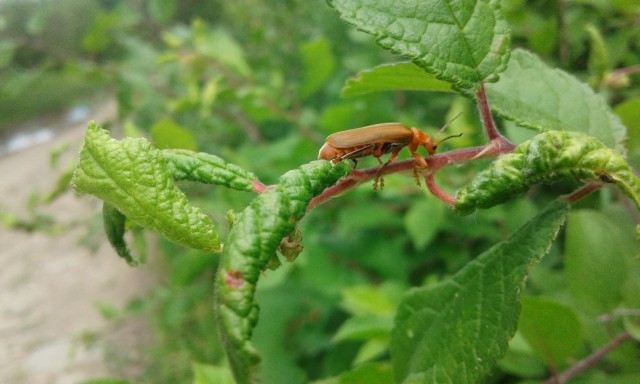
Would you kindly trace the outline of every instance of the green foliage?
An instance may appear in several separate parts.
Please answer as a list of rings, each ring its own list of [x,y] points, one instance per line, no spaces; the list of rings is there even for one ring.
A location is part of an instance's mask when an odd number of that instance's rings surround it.
[[[594,138],[575,132],[566,132],[548,131],[518,146],[512,153],[501,156],[485,170],[479,174],[466,186],[459,191],[456,200],[456,209],[462,213],[469,213],[478,208],[487,208],[509,200],[514,196],[525,192],[533,184],[556,181],[562,178],[572,177],[581,180],[599,180],[615,184],[640,207],[640,179],[636,176],[623,157]]]
[[[585,84],[563,71],[550,68],[532,53],[515,49],[506,71],[502,74],[500,82],[487,85],[487,91],[493,110],[523,126],[540,130],[555,130],[583,132],[600,140],[608,146],[621,149],[621,142],[625,139],[626,130],[617,116],[613,114],[603,98]]]
[[[255,369],[260,357],[250,342],[251,333],[257,321],[258,307],[253,301],[258,277],[269,261],[276,256],[275,252],[283,238],[294,229],[296,221],[301,219],[311,198],[330,186],[347,173],[348,168],[344,163],[334,166],[329,162],[317,161],[285,174],[281,177],[277,186],[264,192],[245,209],[229,234],[221,259],[216,280],[218,321],[224,343],[227,349],[232,370],[237,381],[241,383],[248,383],[257,380]]]
[[[164,163],[161,152],[150,145],[146,140],[128,138],[118,142],[110,137],[109,133],[92,122],[87,129],[84,143],[72,181],[74,188],[81,193],[91,193],[118,209],[124,215],[137,224],[157,231],[177,242],[199,249],[217,252],[220,246],[218,237],[209,218],[199,209],[190,205],[186,197],[173,183],[169,172]]]
[[[406,293],[397,312],[391,344],[392,359],[397,382],[406,383],[478,383],[493,367],[506,351],[507,343],[516,330],[519,307],[519,295],[530,264],[541,258],[554,240],[568,210],[568,204],[559,202],[551,205],[503,242],[499,243],[467,265],[450,279],[436,285],[417,288]]]
[[[476,82],[484,80],[493,81],[497,80],[497,73],[504,69],[509,56],[509,36],[507,23],[503,20],[499,10],[499,3],[494,1],[472,1],[453,6],[443,2],[404,1],[401,5],[394,1],[328,0],[329,4],[336,9],[344,20],[354,25],[359,29],[375,36],[378,44],[398,55],[409,57],[413,62],[438,78],[449,82],[459,89],[472,88]]]
[[[606,330],[636,330],[640,270],[632,200],[640,202],[634,169],[640,159],[637,76],[631,69],[639,61],[637,7],[627,2],[563,2],[550,6],[549,1],[443,1],[334,0],[330,2],[237,0],[233,2],[151,1],[84,2],[85,14],[69,44],[71,59],[65,59],[2,32],[0,68],[7,75],[0,92],[26,104],[34,100],[32,88],[48,72],[64,98],[63,79],[109,84],[118,103],[117,125],[132,137],[118,141],[91,124],[73,181],[76,188],[105,200],[105,228],[118,253],[136,262],[124,241],[126,230],[151,229],[168,238],[161,242],[166,283],[126,306],[129,313],[146,313],[157,337],[133,382],[227,382],[260,379],[265,383],[500,382],[539,381],[565,369],[611,340]],[[357,169],[327,194],[336,198],[306,213],[308,200],[348,172],[348,163],[312,162],[326,134],[390,120],[425,129],[431,134],[460,111],[465,111],[441,136],[463,132],[461,139],[447,141],[433,160],[434,185],[457,193],[455,209],[475,215],[454,215],[445,204],[415,187],[405,149],[393,165],[409,175],[385,175],[385,190],[373,193],[368,185],[350,189],[373,174],[374,159],[362,158]],[[637,343],[625,341],[577,378],[580,382],[638,382]],[[495,122],[522,145],[513,151],[497,139],[486,146],[487,121],[478,121],[471,101],[478,98],[482,79],[490,105],[502,119]],[[42,38],[57,11],[38,6],[37,12],[10,15],[5,24]],[[566,227],[552,243],[569,205],[557,196],[573,192],[587,181],[600,190],[578,200],[574,193]],[[340,22],[334,11],[347,22],[370,35],[395,58]],[[215,254],[219,240],[225,243],[222,255]],[[0,110],[20,109],[2,102]],[[440,168],[439,161],[462,165]],[[539,130],[533,138],[523,127]],[[277,252],[292,262],[282,264]]]

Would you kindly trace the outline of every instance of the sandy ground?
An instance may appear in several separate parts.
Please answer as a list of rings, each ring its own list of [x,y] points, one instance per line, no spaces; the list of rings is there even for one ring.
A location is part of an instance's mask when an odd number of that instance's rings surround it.
[[[118,258],[102,236],[98,236],[100,243],[95,253],[79,243],[79,239],[86,234],[89,221],[100,208],[97,200],[88,196],[78,197],[69,192],[43,209],[45,213],[51,216],[65,228],[61,233],[33,232],[10,230],[0,224],[0,383],[59,384],[76,383],[81,380],[109,374],[109,360],[104,358],[105,343],[110,343],[111,349],[121,346],[123,354],[145,334],[143,321],[132,321],[116,326],[100,316],[96,306],[98,302],[109,303],[119,308],[131,298],[144,292],[153,285],[154,275],[151,267],[145,266],[134,269]],[[77,157],[86,121],[60,132],[50,141],[0,158],[0,206],[23,217],[28,217],[26,206],[27,196],[34,191],[44,192],[51,188],[58,172],[50,168],[49,161],[50,150],[66,142],[70,145],[66,159]],[[89,117],[99,123],[114,113],[114,105],[108,105]],[[89,347],[81,340],[92,334],[100,335],[96,344]]]

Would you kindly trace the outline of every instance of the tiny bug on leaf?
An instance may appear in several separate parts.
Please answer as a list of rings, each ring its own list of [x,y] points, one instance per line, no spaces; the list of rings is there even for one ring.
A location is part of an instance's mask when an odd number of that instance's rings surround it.
[[[410,128],[398,122],[377,124],[338,132],[328,136],[318,155],[319,159],[331,160],[336,163],[350,158],[354,163],[354,167],[358,164],[356,159],[370,155],[374,156],[381,166],[377,171],[374,180],[373,189],[376,191],[379,179],[381,188],[384,188],[384,181],[380,174],[383,169],[396,158],[402,148],[408,147],[411,156],[415,158],[421,169],[428,166],[425,160],[417,151],[420,146],[424,146],[429,155],[433,155],[441,143],[453,137],[460,137],[462,133],[446,137],[442,140],[436,141],[437,136],[447,127],[448,123],[433,137],[417,128]],[[383,164],[379,157],[391,152],[389,159]],[[419,186],[419,181],[416,168],[414,168],[414,176]]]

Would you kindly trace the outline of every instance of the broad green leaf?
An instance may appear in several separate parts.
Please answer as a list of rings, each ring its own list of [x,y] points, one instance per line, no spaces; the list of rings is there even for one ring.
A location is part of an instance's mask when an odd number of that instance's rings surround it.
[[[246,191],[254,191],[253,184],[256,179],[255,175],[234,164],[228,163],[219,157],[208,153],[194,152],[186,150],[163,150],[162,154],[164,158],[168,169],[175,180],[186,180],[196,182],[225,186],[234,189]]]
[[[403,90],[410,91],[423,91],[452,92],[452,88],[449,83],[438,79],[433,75],[425,71],[410,61],[401,63],[382,65],[369,70],[365,70],[358,73],[356,77],[349,78],[346,83],[341,92],[342,96],[348,97],[365,94],[373,92]]]
[[[530,186],[539,183],[556,181],[565,178],[572,178],[580,180],[595,180],[614,184],[640,207],[640,180],[621,155],[594,138],[577,132],[548,131],[536,136],[532,139],[517,146],[513,153],[502,155],[457,193],[455,208],[459,213],[467,214],[479,208],[487,208],[504,202],[528,190]]]
[[[562,367],[569,363],[568,359],[578,352],[581,345],[583,336],[582,325],[576,313],[571,307],[548,298],[540,297],[526,296],[521,299],[521,310],[518,330],[538,354],[544,358],[548,365],[555,367]]]
[[[158,149],[175,148],[193,150],[197,150],[197,143],[195,138],[191,132],[186,128],[180,125],[170,118],[165,118],[158,121],[151,127],[150,132],[154,144]]]
[[[223,344],[226,350],[231,368],[238,383],[252,383],[257,381],[257,365],[261,358],[251,342],[251,336],[258,317],[258,306],[254,301],[257,280],[268,263],[274,256],[283,238],[292,232],[296,224],[304,215],[309,201],[316,195],[348,173],[350,168],[347,163],[339,163],[335,165],[328,161],[315,161],[288,172],[281,177],[277,185],[264,191],[239,215],[227,238],[215,281],[217,318]]]
[[[128,138],[119,141],[112,139],[107,131],[100,128],[95,122],[90,122],[85,135],[85,139],[72,180],[73,187],[80,193],[89,193],[112,205],[126,217],[141,226],[158,232],[177,243],[203,250],[216,252],[220,249],[219,239],[209,218],[199,209],[190,205],[185,195],[176,187],[166,166],[161,151],[157,150],[147,140]]]
[[[494,367],[498,359],[505,354],[509,340],[515,332],[519,313],[519,299],[529,267],[546,253],[564,220],[564,216],[570,206],[561,200],[555,202],[505,240],[485,252],[449,279],[430,286],[413,289],[406,294],[398,310],[392,335],[391,352],[396,381],[403,383],[478,383]]]
[[[407,0],[400,2],[393,0],[328,0],[329,4],[336,9],[344,20],[361,30],[375,36],[378,44],[398,55],[407,57],[416,64],[439,79],[452,83],[456,88],[465,89],[472,88],[480,81],[497,81],[497,73],[503,70],[509,57],[509,29],[499,10],[499,2],[488,0],[445,1],[439,0]]]
[[[109,242],[116,251],[119,256],[125,259],[128,264],[132,266],[135,266],[139,264],[139,260],[136,260],[131,254],[124,239],[126,217],[119,212],[114,206],[104,201],[102,211],[103,219],[103,223],[106,235]]]
[[[611,110],[604,99],[588,86],[566,72],[549,67],[532,53],[522,50],[514,50],[506,71],[501,74],[499,83],[487,84],[486,89],[491,108],[506,118],[514,121],[522,126],[542,131],[556,130],[581,132],[597,138],[607,146],[623,152],[621,144],[625,137],[626,129],[619,119]]]
[[[335,67],[335,59],[331,49],[331,43],[325,38],[320,38],[302,45],[301,50],[304,72],[300,87],[300,95],[304,98],[310,95],[321,87],[331,75]]]
[[[586,210],[579,210],[571,213],[568,218],[564,251],[565,269],[569,290],[578,303],[587,313],[598,314],[610,311],[615,308],[622,300],[621,290],[627,276],[626,262],[635,255],[629,254],[635,247],[632,230],[628,228],[628,236],[624,236],[624,230],[618,220],[596,211]]]

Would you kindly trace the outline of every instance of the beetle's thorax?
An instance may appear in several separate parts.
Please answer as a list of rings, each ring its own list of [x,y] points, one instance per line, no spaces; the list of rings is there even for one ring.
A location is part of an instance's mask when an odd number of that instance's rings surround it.
[[[410,142],[410,147],[413,151],[417,150],[418,146],[424,146],[429,154],[431,155],[436,152],[437,146],[433,140],[428,134],[421,130],[417,128],[411,128],[413,134],[413,138],[411,144]]]

